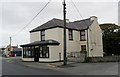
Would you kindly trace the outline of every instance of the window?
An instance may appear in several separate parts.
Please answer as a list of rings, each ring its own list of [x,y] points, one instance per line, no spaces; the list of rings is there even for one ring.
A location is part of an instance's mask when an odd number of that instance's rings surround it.
[[[81,45],[81,51],[86,51],[86,45]]]
[[[85,41],[86,40],[85,37],[85,30],[81,30],[83,31],[80,31],[80,41]]]
[[[73,30],[69,29],[68,31],[69,35],[69,40],[73,40]]]
[[[49,47],[43,46],[44,47],[40,47],[40,58],[49,58]]]
[[[41,41],[44,41],[45,39],[45,30],[41,31]]]
[[[33,56],[33,49],[30,47],[24,47],[23,50],[23,58],[32,58]]]

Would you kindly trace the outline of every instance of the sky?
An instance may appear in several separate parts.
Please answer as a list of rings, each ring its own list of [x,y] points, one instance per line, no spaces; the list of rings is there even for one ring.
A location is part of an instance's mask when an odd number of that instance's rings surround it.
[[[37,27],[50,20],[54,18],[63,19],[63,8],[62,1],[64,0],[51,0],[51,1],[45,9],[30,23],[27,27],[23,29],[33,18],[45,5],[49,0],[0,0],[0,47],[5,47],[10,43],[9,38],[12,37],[12,45],[20,45],[25,44],[30,42],[30,35],[29,31]],[[67,7],[67,19],[69,19],[69,21],[73,21],[85,19],[91,17],[89,16],[94,16],[98,17],[98,22],[99,24],[108,23],[118,24],[118,1],[120,0],[68,0],[66,1]],[[75,8],[72,2],[73,1],[76,6],[81,14],[83,16],[81,17],[78,12]],[[22,29],[24,30],[21,30]]]

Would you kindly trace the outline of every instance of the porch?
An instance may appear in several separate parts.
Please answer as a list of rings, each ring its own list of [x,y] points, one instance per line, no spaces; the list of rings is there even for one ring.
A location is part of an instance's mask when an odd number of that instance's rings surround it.
[[[54,52],[50,50],[50,48],[51,46],[56,47],[57,46],[58,47],[60,43],[58,41],[52,40],[46,40],[44,41],[36,41],[28,44],[22,45],[20,46],[23,48],[22,55],[22,60],[25,61],[33,61],[37,62],[42,61],[49,61],[50,60],[52,55],[53,55],[55,54],[51,54],[49,53]]]

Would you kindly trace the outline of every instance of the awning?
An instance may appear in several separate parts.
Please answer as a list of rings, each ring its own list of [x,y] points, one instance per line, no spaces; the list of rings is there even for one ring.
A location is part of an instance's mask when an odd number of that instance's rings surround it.
[[[57,45],[61,44],[57,41],[53,40],[49,39],[51,40],[40,41],[36,41],[28,44],[20,45],[22,47],[34,46],[41,45]]]

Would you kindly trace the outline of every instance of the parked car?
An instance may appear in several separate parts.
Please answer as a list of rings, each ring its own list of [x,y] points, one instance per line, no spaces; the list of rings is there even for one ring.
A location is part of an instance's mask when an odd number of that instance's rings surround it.
[[[11,57],[14,57],[16,55],[12,53],[7,54]]]
[[[22,51],[11,51],[8,55],[12,57],[18,56],[22,56]]]

